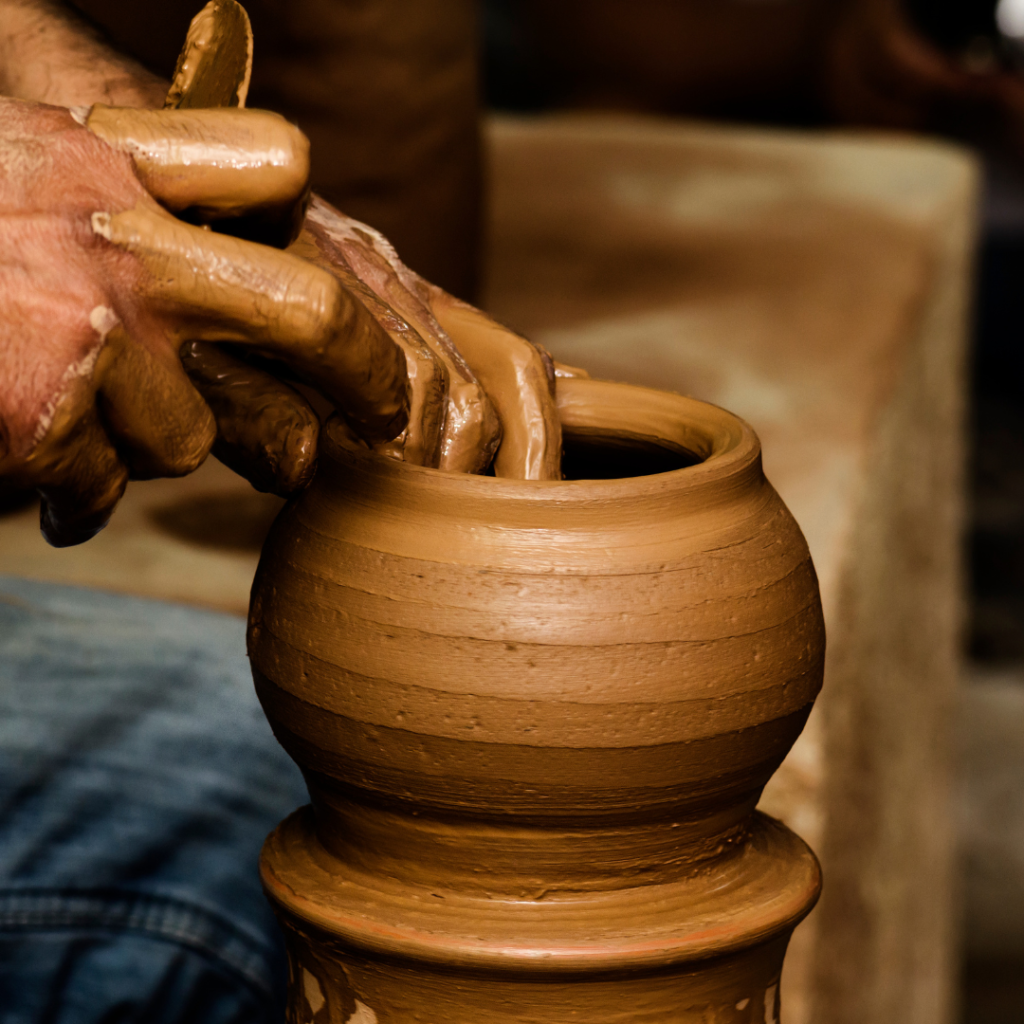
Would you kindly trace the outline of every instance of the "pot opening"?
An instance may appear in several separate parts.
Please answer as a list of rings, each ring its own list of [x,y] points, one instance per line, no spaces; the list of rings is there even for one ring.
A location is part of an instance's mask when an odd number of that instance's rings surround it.
[[[659,474],[693,466],[703,462],[703,458],[681,447],[660,445],[648,440],[610,436],[592,437],[565,435],[563,443],[562,471],[565,480],[610,480]]]

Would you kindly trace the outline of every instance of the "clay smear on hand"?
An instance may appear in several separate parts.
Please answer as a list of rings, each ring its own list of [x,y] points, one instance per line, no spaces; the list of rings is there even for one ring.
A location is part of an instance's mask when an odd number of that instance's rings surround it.
[[[279,358],[341,408],[367,441],[388,441],[403,430],[407,421],[406,379],[401,353],[368,311],[327,272],[291,254],[197,228],[141,206],[121,214],[94,214],[94,231],[136,257],[148,273],[138,286],[139,295],[170,318],[180,344],[187,340],[242,342],[269,356]]]
[[[193,385],[213,412],[217,422],[217,434],[212,450],[215,456],[246,479],[258,490],[288,497],[308,484],[314,471],[320,426],[316,413],[303,396],[273,374],[237,357],[219,345],[192,340],[181,351],[181,362]]]
[[[300,202],[307,185],[309,173],[309,144],[302,132],[283,118],[271,112],[223,109],[179,111],[114,108],[95,104],[85,122],[86,127],[113,147],[131,155],[143,185],[169,209],[177,213],[190,210],[202,221],[245,215],[284,214]]]
[[[557,480],[561,478],[561,427],[555,402],[553,373],[549,374],[544,355],[528,341],[505,328],[480,311],[431,286],[431,308],[441,326],[471,366],[497,410],[503,433],[502,442],[494,461],[494,472],[497,477],[531,480]]]
[[[290,251],[329,272],[366,310],[403,353],[409,380],[409,422],[399,438],[376,442],[377,450],[398,459],[457,472],[480,473],[493,464],[496,475],[530,479],[559,479],[561,435],[545,363],[529,343],[478,314],[478,321],[457,313],[452,316],[474,352],[468,361],[437,318],[435,306],[449,314],[455,301],[408,270],[384,236],[315,198],[300,237]],[[271,220],[293,206],[299,179],[308,174],[308,150],[302,133],[262,112],[204,111],[200,132],[188,118],[180,124],[166,116],[94,107],[87,125],[116,147],[132,153],[144,184],[170,209],[203,221],[264,209]],[[212,0],[192,22],[166,106],[183,108],[244,106],[252,63],[252,33],[246,13],[234,0]],[[193,351],[190,371],[200,389],[213,388],[222,406],[233,391],[215,386]],[[239,442],[229,448],[238,464],[249,461],[257,434],[235,431]],[[291,407],[285,419],[294,424],[305,419],[302,409]],[[270,402],[284,415],[287,402]],[[474,372],[475,359],[487,381]],[[241,381],[241,368],[232,375]]]
[[[437,321],[423,297],[425,283],[403,264],[388,241],[377,231],[340,213],[320,198],[314,197],[308,213],[303,237],[291,249],[333,271],[349,287],[358,292],[381,324],[405,352],[411,387],[410,423],[406,435],[393,445],[380,447],[387,454],[418,464],[459,472],[480,473],[490,464],[503,434],[494,408],[477,377]]]

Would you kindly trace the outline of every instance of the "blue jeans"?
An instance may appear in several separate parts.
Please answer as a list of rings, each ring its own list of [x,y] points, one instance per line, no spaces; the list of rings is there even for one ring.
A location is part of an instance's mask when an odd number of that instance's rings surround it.
[[[281,939],[258,880],[257,861],[262,841],[279,820],[308,799],[299,772],[273,739],[254,695],[244,648],[243,620],[182,607],[0,576],[0,1024],[259,1024],[282,1021],[285,972]]]

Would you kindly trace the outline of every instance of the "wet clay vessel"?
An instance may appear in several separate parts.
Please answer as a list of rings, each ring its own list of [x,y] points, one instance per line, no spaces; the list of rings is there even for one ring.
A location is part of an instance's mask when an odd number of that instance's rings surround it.
[[[527,482],[445,473],[353,449],[340,426],[326,426],[315,481],[281,516],[266,544],[252,593],[249,648],[258,693],[277,736],[304,771],[312,800],[271,834],[262,856],[262,879],[287,934],[291,970],[290,1024],[583,1024],[775,1024],[779,1019],[778,984],[788,935],[817,899],[820,872],[811,851],[783,825],[755,811],[760,791],[797,738],[821,684],[824,635],[816,578],[799,528],[762,473],[758,439],[746,424],[720,409],[683,397],[596,382],[558,381],[568,475],[614,478]]]

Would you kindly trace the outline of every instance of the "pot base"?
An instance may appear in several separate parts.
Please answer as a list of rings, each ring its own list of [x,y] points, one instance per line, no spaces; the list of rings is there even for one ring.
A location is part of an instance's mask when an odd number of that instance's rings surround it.
[[[265,888],[285,928],[293,977],[289,1024],[512,1024],[587,1021],[591,1024],[685,1024],[710,1021],[743,1024],[773,1024],[779,1019],[778,983],[788,936],[815,903],[821,885],[818,864],[808,847],[780,823],[755,813],[745,840],[731,852],[670,883],[585,893],[540,893],[533,899],[490,898],[397,883],[362,873],[327,852],[316,838],[311,808],[304,808],[286,820],[268,839],[260,863]]]

